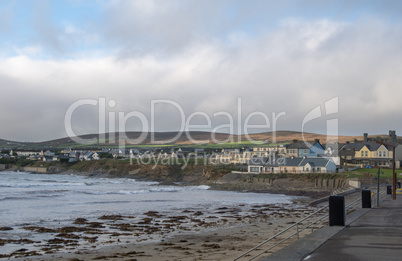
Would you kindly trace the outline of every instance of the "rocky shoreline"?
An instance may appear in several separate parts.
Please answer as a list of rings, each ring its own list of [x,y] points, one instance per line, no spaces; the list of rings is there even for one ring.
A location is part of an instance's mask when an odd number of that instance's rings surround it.
[[[101,160],[99,161],[79,162],[72,165],[52,164],[45,165],[48,174],[54,173],[56,174],[79,175],[97,178],[129,178],[141,181],[153,181],[158,182],[162,185],[177,185],[186,186],[209,185],[211,189],[244,192],[267,193],[303,196],[318,198],[330,195],[339,191],[347,190],[350,188],[346,178],[335,174],[281,174],[255,175],[230,173],[236,167],[228,165],[216,166],[206,165],[189,165],[184,168],[178,165],[146,165],[130,164],[129,162],[113,160]],[[8,170],[24,170],[24,168],[14,167]]]
[[[85,260],[134,260],[138,258],[142,260],[159,260],[170,255],[172,259],[188,260],[213,258],[215,260],[230,260],[251,246],[257,244],[268,235],[278,231],[313,212],[317,208],[307,205],[309,204],[264,204],[248,206],[242,205],[204,209],[187,209],[175,214],[153,211],[149,211],[137,216],[107,215],[91,220],[83,218],[78,218],[70,224],[64,224],[60,227],[47,227],[27,225],[21,228],[0,228],[3,239],[8,234],[19,233],[20,239],[14,240],[10,238],[0,240],[2,246],[12,245],[14,251],[0,255],[0,258],[16,258],[16,260],[26,260],[27,256],[31,260]],[[251,230],[254,235],[251,239]]]

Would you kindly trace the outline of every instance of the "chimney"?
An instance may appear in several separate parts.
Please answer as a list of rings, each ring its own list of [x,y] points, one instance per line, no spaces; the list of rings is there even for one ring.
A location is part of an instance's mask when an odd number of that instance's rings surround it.
[[[364,142],[368,142],[368,133],[364,133],[363,136],[363,140]]]
[[[346,141],[346,144],[350,144],[350,141]]]
[[[389,141],[392,142],[397,142],[397,140],[396,131],[394,130],[389,130]]]
[[[321,141],[319,139],[315,139],[315,143],[319,143]]]

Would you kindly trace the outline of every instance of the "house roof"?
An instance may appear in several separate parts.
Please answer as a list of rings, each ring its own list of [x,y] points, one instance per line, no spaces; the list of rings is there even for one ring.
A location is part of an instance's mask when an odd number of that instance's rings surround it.
[[[359,143],[353,143],[345,144],[342,148],[342,150],[352,150],[359,151],[365,146],[371,151],[375,151],[379,149],[379,148],[383,145],[375,142],[361,142]],[[388,150],[392,150],[392,148],[393,147],[384,145],[384,147]],[[389,143],[392,145],[395,145],[393,144]]]
[[[299,166],[303,159],[304,158],[298,157],[288,157],[290,158],[285,158],[284,165],[287,166]]]
[[[297,142],[289,144],[288,149],[308,149],[312,147],[313,145],[313,144],[301,141],[300,141],[298,142]]]
[[[308,163],[310,166],[315,167],[325,167],[331,159],[326,158],[322,158],[318,157],[316,158],[304,158],[302,162],[301,161],[300,166],[304,166]]]
[[[299,141],[297,142],[292,143],[286,148],[289,149],[309,149],[316,145],[317,143],[323,150],[324,148],[319,141],[316,141],[312,143],[311,142]]]

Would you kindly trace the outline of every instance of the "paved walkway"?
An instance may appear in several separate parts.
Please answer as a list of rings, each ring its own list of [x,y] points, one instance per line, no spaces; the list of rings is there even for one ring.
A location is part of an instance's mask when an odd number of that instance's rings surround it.
[[[397,199],[393,200],[389,198],[381,202],[379,208],[367,209],[362,209],[350,216],[346,227],[327,227],[319,230],[267,257],[260,260],[305,260],[312,261],[323,260],[346,261],[363,260],[367,261],[376,260],[402,260],[402,195],[397,195]]]

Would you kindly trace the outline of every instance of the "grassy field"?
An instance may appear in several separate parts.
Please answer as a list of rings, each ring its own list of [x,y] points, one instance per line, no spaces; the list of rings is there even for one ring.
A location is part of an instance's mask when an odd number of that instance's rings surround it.
[[[344,174],[349,177],[361,177],[370,175],[371,176],[376,177],[378,172],[378,168],[366,169],[368,168],[362,168],[355,171],[347,172],[344,173]],[[392,169],[386,169],[381,168],[380,173],[380,177],[383,178],[391,178],[393,177],[392,173]],[[402,169],[397,169],[395,170],[397,177],[397,179],[402,178]]]
[[[134,148],[138,149],[149,148],[169,148],[167,149],[176,148],[188,148],[211,149],[233,149],[238,148],[267,147],[280,145],[284,145],[288,143],[267,144],[267,143],[263,141],[256,141],[252,142],[248,141],[244,141],[240,142],[217,143],[201,144],[155,144],[133,145],[126,145],[126,149]],[[62,144],[52,148],[63,149],[67,147],[72,147],[78,149],[84,149],[105,148],[117,148],[119,145],[107,145],[91,144],[87,145],[83,144]]]

